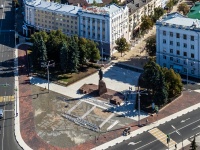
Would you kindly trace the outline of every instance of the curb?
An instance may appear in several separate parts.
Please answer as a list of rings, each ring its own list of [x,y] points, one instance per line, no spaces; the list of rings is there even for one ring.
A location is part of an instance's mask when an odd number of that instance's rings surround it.
[[[20,45],[24,44],[28,44],[28,45],[31,43],[21,43],[23,44],[19,44],[15,46],[15,59],[14,63],[15,67],[16,68],[14,73],[15,77],[15,89],[16,87],[17,91],[15,91],[15,109],[14,107],[15,115],[14,123],[15,125],[14,130],[14,134],[16,141],[21,148],[27,150],[32,150],[24,141],[21,135],[20,128],[20,115],[19,111],[20,113],[19,104],[19,87],[18,72],[18,49],[17,49]],[[18,109],[18,113],[17,111]]]

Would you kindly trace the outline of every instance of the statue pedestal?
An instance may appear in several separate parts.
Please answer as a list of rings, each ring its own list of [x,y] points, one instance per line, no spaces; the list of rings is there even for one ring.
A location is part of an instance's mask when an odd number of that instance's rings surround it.
[[[107,92],[107,90],[105,82],[103,80],[99,80],[99,82],[98,91],[100,96],[105,93]]]

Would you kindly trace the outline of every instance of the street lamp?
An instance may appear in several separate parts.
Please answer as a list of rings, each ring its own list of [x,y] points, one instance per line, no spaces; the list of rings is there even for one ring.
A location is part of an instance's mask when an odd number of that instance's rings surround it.
[[[187,86],[186,86],[188,90],[188,59],[186,59],[187,67]]]
[[[52,61],[48,61],[47,63],[42,62],[41,64],[42,65],[40,66],[45,68],[46,66],[48,78],[48,94],[49,92],[49,67],[54,67],[55,66],[55,62],[51,60]]]
[[[101,49],[102,59],[101,57],[102,61],[101,59],[102,62],[102,66],[103,64],[103,44],[101,39]]]
[[[182,150],[184,150],[183,143],[183,138],[180,132],[172,125],[171,124],[172,127],[178,135],[180,135],[182,139]]]
[[[140,87],[138,87],[138,92],[137,90],[138,98],[138,126],[141,126],[140,121],[140,98],[141,94],[149,95],[147,94],[149,93],[141,93],[146,91],[146,89],[142,91],[140,91]]]

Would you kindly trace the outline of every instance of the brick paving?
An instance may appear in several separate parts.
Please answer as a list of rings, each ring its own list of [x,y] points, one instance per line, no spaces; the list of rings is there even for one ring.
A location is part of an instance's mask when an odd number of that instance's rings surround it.
[[[20,130],[22,137],[27,144],[28,145],[33,149],[42,150],[69,150],[67,149],[74,150],[85,150],[93,148],[99,145],[116,138],[122,135],[122,132],[125,127],[120,129],[111,131],[106,133],[102,133],[97,137],[93,140],[76,146],[72,148],[62,148],[54,146],[49,144],[45,141],[43,140],[36,134],[34,120],[34,115],[32,103],[32,97],[31,88],[29,82],[26,82],[29,80],[26,66],[27,62],[26,51],[28,47],[27,45],[21,45],[19,48],[18,52],[19,70],[19,92],[20,122]],[[200,102],[199,95],[200,97],[200,93],[194,92],[195,91],[188,92],[190,91],[184,91],[183,94],[169,105],[164,108],[159,112],[158,119],[161,119],[167,116],[177,112]],[[132,131],[138,129],[137,122],[136,123],[130,124],[131,128]],[[149,117],[149,122],[151,123],[157,120],[156,115]],[[145,123],[145,119],[144,118],[141,122],[141,123]]]

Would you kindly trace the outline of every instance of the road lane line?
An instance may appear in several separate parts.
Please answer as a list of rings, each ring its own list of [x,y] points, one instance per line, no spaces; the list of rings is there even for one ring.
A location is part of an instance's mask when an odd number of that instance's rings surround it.
[[[199,121],[200,121],[200,119],[199,119],[195,121],[190,123],[189,124],[182,127],[176,130],[180,130],[195,123]],[[158,139],[155,140],[144,145],[134,150],[138,150],[153,143],[159,140],[156,140]],[[168,134],[172,134],[176,132],[177,131],[174,131],[172,132]]]
[[[181,121],[181,123],[183,123],[191,118],[187,118],[187,119]]]

